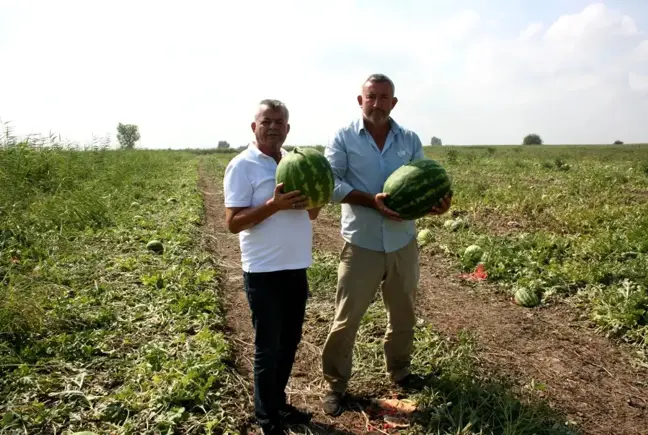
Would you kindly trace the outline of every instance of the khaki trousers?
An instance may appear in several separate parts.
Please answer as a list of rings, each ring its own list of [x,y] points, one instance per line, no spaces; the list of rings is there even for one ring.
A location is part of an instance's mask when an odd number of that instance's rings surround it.
[[[389,253],[375,251],[362,248],[347,242],[341,251],[338,276],[335,319],[323,348],[322,363],[323,375],[332,390],[342,392],[346,390],[351,376],[352,368],[352,356],[357,332],[362,319],[381,284],[383,300],[387,311],[388,324],[384,344],[384,355],[388,374],[392,381],[398,381],[409,374],[415,322],[415,299],[419,276],[418,246],[415,238],[409,244],[397,251]]]

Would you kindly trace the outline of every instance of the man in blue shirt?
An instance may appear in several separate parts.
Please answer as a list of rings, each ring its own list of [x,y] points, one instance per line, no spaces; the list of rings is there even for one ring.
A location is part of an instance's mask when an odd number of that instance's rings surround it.
[[[416,159],[425,158],[420,140],[417,134],[397,124],[389,115],[397,102],[393,82],[385,75],[373,74],[363,83],[362,94],[357,97],[362,111],[362,118],[354,121],[337,131],[333,141],[325,150],[325,155],[331,164],[335,175],[335,188],[332,201],[342,204],[341,233],[345,243],[341,253],[337,287],[335,319],[323,349],[322,362],[323,376],[330,386],[322,404],[325,414],[338,415],[342,412],[342,400],[351,375],[353,347],[361,319],[371,303],[380,284],[389,320],[384,346],[386,365],[391,380],[404,388],[418,388],[423,380],[409,371],[415,323],[415,295],[419,277],[418,251],[415,222],[400,219],[396,213],[386,207],[383,201],[386,196],[382,191],[384,182],[390,174],[404,164]],[[450,208],[451,198],[450,194],[430,210],[430,215],[444,214]]]

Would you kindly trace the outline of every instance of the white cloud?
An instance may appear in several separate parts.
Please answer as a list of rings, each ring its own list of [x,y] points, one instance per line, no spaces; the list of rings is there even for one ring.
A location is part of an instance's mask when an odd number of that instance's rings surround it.
[[[558,91],[572,92],[590,89],[598,86],[602,84],[601,78],[592,74],[581,74],[583,75],[569,76],[561,76],[557,77],[553,84]]]
[[[631,71],[628,75],[628,82],[631,89],[636,92],[648,95],[648,75],[645,75]]]
[[[523,41],[530,39],[539,34],[544,27],[544,24],[541,22],[536,22],[528,25],[528,27],[521,31],[518,39]]]
[[[648,69],[648,42],[629,13],[596,2],[576,13],[554,14],[554,21],[532,17],[516,29],[521,21],[507,22],[507,14],[491,5],[482,9],[463,3],[461,9],[448,3],[431,4],[426,0],[408,0],[407,7],[388,2],[365,4],[340,0],[324,3],[292,0],[223,2],[156,3],[116,1],[105,4],[63,1],[15,2],[9,10],[0,5],[0,59],[8,59],[16,67],[0,69],[0,117],[28,130],[43,132],[54,130],[79,140],[114,130],[118,121],[139,123],[144,146],[213,146],[220,138],[238,146],[251,138],[249,123],[257,101],[267,96],[285,100],[291,110],[290,143],[327,143],[336,128],[359,114],[355,99],[363,77],[372,72],[387,72],[395,81],[400,102],[393,116],[418,132],[425,143],[434,134],[447,143],[518,143],[528,130],[539,131],[548,142],[596,142],[601,135],[624,135],[623,141],[647,140],[648,128],[644,122],[629,123],[645,110],[645,80]]]
[[[637,62],[648,62],[648,40],[643,40],[633,51],[632,55]]]
[[[601,37],[624,36],[637,34],[638,30],[634,21],[631,17],[618,11],[607,8],[604,3],[595,3],[588,6],[582,11],[576,14],[563,15],[548,29],[545,36],[550,40],[566,43],[575,40],[581,41],[586,38],[594,38],[598,40]]]
[[[481,20],[480,15],[475,11],[471,9],[466,9],[453,16],[446,19],[442,24],[441,34],[450,39],[460,39],[468,35],[477,28]]]

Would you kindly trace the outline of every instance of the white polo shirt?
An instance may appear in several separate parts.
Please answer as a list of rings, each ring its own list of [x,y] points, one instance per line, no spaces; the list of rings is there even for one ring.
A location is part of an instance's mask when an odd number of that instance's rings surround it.
[[[312,224],[306,210],[281,210],[258,224],[239,233],[242,269],[247,272],[262,272],[306,268],[312,264]],[[255,207],[261,205],[274,196],[274,190],[276,186],[275,175],[277,164],[273,158],[262,153],[257,147],[255,143],[251,143],[248,148],[240,153],[230,161],[225,170],[224,185],[225,207]],[[282,148],[282,156],[287,153]]]

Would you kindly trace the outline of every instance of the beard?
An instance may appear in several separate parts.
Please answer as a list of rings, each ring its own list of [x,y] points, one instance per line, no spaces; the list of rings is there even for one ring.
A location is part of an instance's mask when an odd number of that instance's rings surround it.
[[[369,111],[369,112],[366,116],[369,120],[375,123],[381,123],[389,118],[389,114],[386,112],[380,109],[373,109]]]

